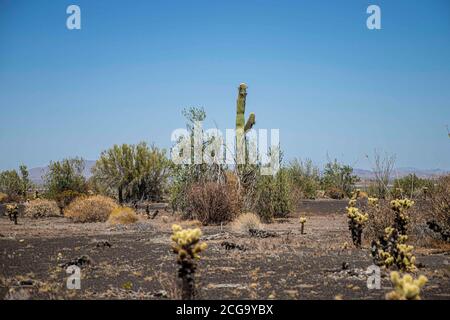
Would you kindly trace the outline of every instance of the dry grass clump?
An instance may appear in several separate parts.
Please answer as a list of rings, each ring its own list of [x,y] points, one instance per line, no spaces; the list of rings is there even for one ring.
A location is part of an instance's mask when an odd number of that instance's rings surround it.
[[[139,219],[136,213],[133,209],[126,207],[118,207],[111,212],[107,221],[108,223],[116,225],[117,224],[131,224],[137,222]]]
[[[118,207],[117,203],[112,199],[107,197],[96,195],[98,196],[82,197],[78,198],[73,201],[66,209],[64,215],[75,222],[85,223],[88,222],[103,222],[107,221],[112,211]]]
[[[233,230],[239,232],[244,233],[248,233],[250,229],[258,230],[262,230],[262,225],[259,216],[253,213],[245,213],[240,215],[233,221],[231,226]]]
[[[364,232],[364,236],[366,239],[373,240],[383,236],[386,228],[391,226],[394,222],[394,215],[391,209],[388,201],[384,200],[379,200],[379,203],[375,206],[366,205],[363,209],[368,215],[368,219],[365,226]]]
[[[43,199],[36,199],[26,203],[24,213],[26,217],[36,218],[47,217],[55,217],[60,216],[60,210],[56,202],[54,201]]]
[[[209,182],[205,183],[193,184],[188,192],[187,203],[187,207],[185,217],[191,219],[196,219],[202,222],[203,225],[212,224],[218,224],[225,222],[232,221],[239,211],[239,202],[237,192],[235,189],[226,184],[213,182]]]
[[[0,192],[0,203],[4,203],[7,202],[8,196],[7,194],[3,193]]]

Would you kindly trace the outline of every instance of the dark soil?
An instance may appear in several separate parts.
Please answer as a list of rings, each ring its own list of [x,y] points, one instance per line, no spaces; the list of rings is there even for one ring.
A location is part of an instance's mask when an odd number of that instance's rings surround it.
[[[180,298],[176,281],[177,267],[174,254],[170,250],[171,225],[177,221],[170,213],[164,212],[152,220],[143,218],[141,222],[128,226],[111,226],[105,223],[75,224],[63,218],[30,219],[21,217],[17,226],[6,217],[0,217],[0,299],[161,299]],[[362,249],[353,249],[345,215],[340,208],[342,203],[325,202],[322,207],[318,201],[300,210],[308,219],[305,225],[305,234],[301,234],[297,215],[264,226],[264,230],[277,235],[273,237],[262,238],[233,232],[229,226],[214,226],[202,227],[208,246],[199,262],[197,276],[197,298],[202,299],[384,299],[385,294],[392,289],[388,272],[382,270],[381,289],[368,290],[366,269],[372,264],[367,239]],[[422,291],[422,299],[450,299],[450,247],[443,245],[435,248],[416,248],[415,252],[420,269],[417,273],[427,275],[429,281]],[[70,290],[66,288],[67,275],[65,266],[76,263],[81,267],[81,290]],[[224,241],[232,246],[223,245]],[[181,223],[187,226],[193,223]]]

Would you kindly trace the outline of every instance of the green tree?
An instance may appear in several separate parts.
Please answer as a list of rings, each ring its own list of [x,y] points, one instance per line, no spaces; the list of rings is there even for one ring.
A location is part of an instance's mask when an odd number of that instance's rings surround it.
[[[433,180],[419,178],[415,173],[413,173],[401,178],[395,179],[393,185],[394,195],[397,197],[405,196],[403,197],[414,198],[419,194],[424,193],[431,192],[434,186]],[[396,190],[401,190],[401,192],[396,192]],[[401,193],[403,194],[396,194]]]
[[[342,191],[346,196],[350,196],[355,184],[360,180],[357,176],[353,174],[353,170],[352,166],[340,164],[336,159],[332,162],[328,162],[324,169],[322,180],[322,184],[325,189],[336,188]]]
[[[298,187],[306,198],[312,199],[316,197],[316,193],[319,188],[320,182],[320,173],[319,168],[314,165],[311,159],[307,159],[304,161],[298,159],[294,159],[294,160],[290,162],[287,170],[290,178],[294,186]]]
[[[48,167],[48,171],[44,176],[44,186],[47,191],[47,195],[52,198],[56,198],[60,194],[66,191],[76,192],[81,194],[87,192],[87,185],[86,180],[83,174],[85,166],[84,164],[84,160],[80,158],[74,158],[70,159],[64,159],[60,161],[50,162]]]
[[[26,197],[27,192],[32,189],[33,185],[29,178],[29,174],[26,166],[22,164],[19,168],[19,173],[15,170],[10,170],[4,171],[0,173],[0,191],[10,196],[15,197],[19,196]]]
[[[165,150],[161,150],[154,146],[149,147],[144,141],[136,145],[115,145],[111,148],[102,152],[92,171],[95,184],[107,192],[116,195],[121,204],[125,201],[144,200],[152,200],[161,198],[165,188],[169,172],[169,160],[167,159]]]

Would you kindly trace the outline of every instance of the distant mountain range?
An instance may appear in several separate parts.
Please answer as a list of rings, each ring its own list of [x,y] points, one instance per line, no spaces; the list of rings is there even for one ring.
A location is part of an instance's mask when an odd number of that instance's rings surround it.
[[[406,176],[410,174],[414,174],[421,178],[429,178],[438,177],[450,173],[450,172],[445,170],[439,169],[419,169],[411,167],[398,167],[400,168],[395,168],[392,174],[392,178],[400,178]],[[375,174],[370,170],[359,169],[355,168],[354,173],[362,179],[368,180],[375,178]]]
[[[411,167],[401,167],[395,169],[392,176],[394,178],[400,178],[405,176],[409,174],[415,173],[418,177],[423,178],[431,178],[441,176],[450,173],[450,171],[439,169],[419,169]],[[43,183],[43,177],[48,171],[48,166],[44,167],[39,167],[33,168],[29,170],[30,178],[35,184],[42,185]],[[355,168],[354,173],[362,179],[367,180],[374,179],[375,177],[373,171],[369,170]],[[92,176],[91,170],[95,163],[95,161],[91,160],[85,160],[84,176],[88,178]]]
[[[39,167],[33,168],[29,170],[29,176],[32,182],[36,184],[41,185],[43,184],[43,178],[48,171],[48,166],[44,166],[46,167]],[[83,174],[86,178],[88,178],[92,175],[91,170],[94,165],[96,161],[89,160],[85,160],[85,166]]]

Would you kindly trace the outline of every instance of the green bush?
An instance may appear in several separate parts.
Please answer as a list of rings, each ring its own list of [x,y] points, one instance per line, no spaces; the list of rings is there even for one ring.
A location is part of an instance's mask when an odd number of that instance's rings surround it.
[[[289,173],[287,169],[281,168],[275,176],[265,175],[259,176],[257,186],[255,205],[255,211],[261,218],[265,222],[270,222],[275,217],[286,217],[292,210],[294,201],[291,193],[292,187],[292,183],[289,177]]]
[[[46,193],[47,197],[54,199],[60,194],[66,191],[70,191],[80,193],[87,193],[87,185],[86,180],[83,174],[84,170],[84,160],[80,158],[74,158],[72,159],[64,159],[61,161],[51,162],[48,171],[44,177],[44,185],[47,191]]]
[[[394,179],[393,188],[392,192],[396,193],[391,197],[396,198],[404,197],[415,198],[419,196],[425,196],[430,193],[431,193],[434,185],[433,181],[429,179],[423,179],[416,176],[416,174],[410,174],[406,176],[395,180]]]
[[[340,164],[335,160],[326,164],[323,175],[321,183],[324,189],[330,191],[341,190],[345,196],[350,197],[353,191],[355,184],[360,180],[357,176],[353,174],[353,169],[351,166]]]
[[[315,199],[318,191],[320,187],[320,173],[318,167],[314,166],[311,160],[308,159],[304,162],[295,158],[289,165],[287,171],[288,169],[289,176],[292,181],[293,186],[297,187],[302,193],[305,198],[311,199]]]

